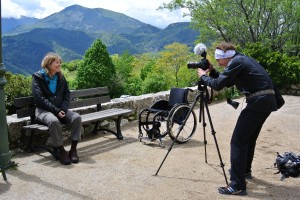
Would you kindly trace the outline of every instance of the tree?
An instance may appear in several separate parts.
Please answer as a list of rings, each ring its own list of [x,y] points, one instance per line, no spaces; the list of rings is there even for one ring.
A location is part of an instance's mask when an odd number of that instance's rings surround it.
[[[184,44],[178,43],[179,42],[175,42],[173,43],[165,46],[163,51],[160,53],[161,57],[160,56],[159,62],[163,63],[164,66],[161,67],[166,68],[168,65],[172,71],[173,75],[173,76],[175,79],[175,84],[177,88],[179,85],[179,81],[180,77],[178,75],[179,71],[181,67],[186,67],[187,62],[190,56],[189,47]],[[168,77],[171,78],[173,77]]]
[[[200,39],[205,42],[212,38],[225,40],[240,44],[243,48],[247,43],[256,42],[269,42],[270,46],[274,50],[281,50],[285,48],[291,48],[299,52],[299,45],[300,39],[299,35],[300,25],[300,2],[292,0],[273,0],[271,1],[261,0],[180,0],[173,0],[167,4],[166,3],[160,8],[166,8],[172,11],[178,8],[187,8],[190,12],[193,26],[201,31]],[[287,41],[294,41],[292,43],[297,45],[296,47]]]
[[[153,93],[162,91],[167,90],[169,89],[167,84],[165,80],[166,80],[166,78],[164,74],[154,73],[152,73],[144,80],[143,85],[143,93],[145,94],[149,93]]]
[[[6,72],[5,74],[5,78],[7,81],[7,82],[4,87],[5,94],[5,98],[7,114],[11,114],[16,113],[16,109],[14,105],[14,98],[20,97],[27,96],[31,95],[31,82],[32,80],[31,76],[26,76],[19,74],[13,74],[9,72]]]
[[[87,50],[82,61],[78,67],[76,78],[76,84],[78,89],[90,88],[95,87],[108,86],[113,93],[114,82],[113,77],[115,77],[116,71],[105,45],[100,41],[102,40],[98,39],[93,43],[92,47]]]
[[[294,56],[288,56],[284,53],[280,53],[279,51],[272,51],[261,43],[251,43],[253,44],[248,44],[243,52],[252,57],[255,57],[259,62],[267,71],[271,77],[275,85],[280,88],[284,88],[292,84],[298,84],[300,81],[300,62],[298,57]]]
[[[121,77],[124,81],[125,83],[129,77],[134,67],[135,56],[130,55],[128,51],[125,51],[121,56],[117,55],[113,55],[112,58],[113,64],[115,65],[116,71]]]
[[[132,75],[131,74],[134,67],[135,57],[131,55],[130,55],[128,51],[126,51],[120,56],[117,54],[113,55],[112,57],[112,61],[116,69],[116,75],[114,79],[114,83],[116,87],[115,89],[117,97],[125,93],[127,94],[126,88],[128,88],[128,81]]]

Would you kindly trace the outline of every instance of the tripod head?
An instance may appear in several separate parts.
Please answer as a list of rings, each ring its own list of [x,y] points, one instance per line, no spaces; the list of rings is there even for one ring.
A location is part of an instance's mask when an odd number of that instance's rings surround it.
[[[213,90],[211,87],[211,93],[209,94],[208,90],[207,85],[205,85],[200,79],[198,82],[198,90],[200,91],[200,95],[201,93],[203,98],[202,100],[206,100],[204,101],[209,104],[212,102],[213,94]]]

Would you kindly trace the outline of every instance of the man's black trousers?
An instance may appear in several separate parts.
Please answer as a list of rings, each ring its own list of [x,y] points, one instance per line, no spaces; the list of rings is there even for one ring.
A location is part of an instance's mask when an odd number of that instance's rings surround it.
[[[241,113],[238,119],[232,136],[230,146],[231,144],[231,154],[230,159],[231,163],[230,178],[231,182],[230,185],[234,186],[240,190],[246,190],[245,174],[251,172],[251,167],[254,155],[256,141],[263,125],[265,121],[271,112],[259,112],[250,110],[245,108]]]

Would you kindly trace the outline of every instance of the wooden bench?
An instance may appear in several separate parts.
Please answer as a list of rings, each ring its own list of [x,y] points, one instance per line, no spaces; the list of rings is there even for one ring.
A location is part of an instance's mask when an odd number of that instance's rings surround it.
[[[100,87],[96,88],[92,88],[88,89],[76,90],[71,91],[70,109],[78,108],[80,107],[96,105],[96,111],[86,114],[81,114],[82,120],[82,126],[91,123],[95,123],[92,134],[95,134],[99,131],[106,131],[111,133],[115,135],[117,139],[122,140],[123,138],[121,131],[121,120],[124,115],[129,115],[132,111],[129,109],[122,109],[116,108],[106,109],[102,109],[101,104],[103,103],[110,102],[110,98],[109,91],[107,87]],[[49,130],[47,126],[37,121],[35,117],[35,105],[34,100],[32,96],[14,98],[14,104],[17,109],[16,112],[18,118],[30,117],[30,121],[26,122],[28,123],[22,127],[25,131],[26,135],[29,136],[29,141],[27,145],[27,151],[32,152],[36,149],[43,149],[49,152],[55,157],[56,153],[57,152],[53,152],[53,148],[45,145],[33,145],[34,136],[38,133],[43,132],[48,132]],[[116,126],[116,131],[109,129],[100,127],[100,122],[108,118],[114,119]],[[68,126],[63,125],[63,129]]]

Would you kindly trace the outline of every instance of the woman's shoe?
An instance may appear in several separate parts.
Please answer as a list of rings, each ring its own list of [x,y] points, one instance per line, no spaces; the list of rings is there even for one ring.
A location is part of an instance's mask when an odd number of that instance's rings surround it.
[[[76,149],[74,150],[71,149],[69,152],[69,157],[71,162],[74,163],[78,163],[79,162],[79,158],[77,154],[77,150]]]
[[[72,164],[71,163],[71,159],[70,161],[69,155],[67,151],[59,151],[59,156],[58,157],[61,164],[66,165]]]

